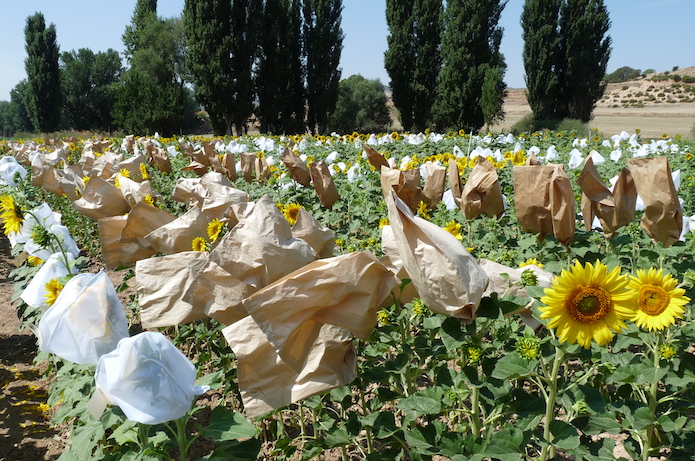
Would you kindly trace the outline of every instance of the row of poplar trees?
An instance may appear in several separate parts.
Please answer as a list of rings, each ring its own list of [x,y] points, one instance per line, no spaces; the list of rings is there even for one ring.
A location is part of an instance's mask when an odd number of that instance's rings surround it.
[[[504,30],[498,24],[507,0],[447,0],[445,8],[443,0],[386,0],[386,15],[389,32],[384,64],[389,75],[394,105],[398,108],[404,130],[419,131],[431,126],[441,130],[456,128],[477,130],[504,118],[503,103],[507,88],[504,79],[507,64],[499,48]],[[528,100],[536,120],[573,118],[588,122],[595,107],[605,90],[603,79],[610,54],[610,37],[606,36],[610,23],[603,0],[525,0],[521,21],[524,41],[523,56]]]

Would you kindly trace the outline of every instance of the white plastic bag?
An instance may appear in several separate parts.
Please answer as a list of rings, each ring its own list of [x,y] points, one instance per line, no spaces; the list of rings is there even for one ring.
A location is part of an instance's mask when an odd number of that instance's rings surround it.
[[[115,349],[120,340],[129,336],[126,315],[113,285],[104,271],[94,274],[80,274],[71,279],[62,290],[53,306],[46,311],[39,322],[39,346],[41,350],[55,354],[64,359],[81,364],[95,364],[101,356]]]
[[[210,386],[195,386],[196,370],[191,362],[167,339],[160,332],[146,332],[121,340],[116,349],[99,360],[95,374],[96,390],[88,405],[92,414],[98,418],[106,405],[118,405],[129,420],[145,424],[157,424],[181,418],[190,408],[194,398],[208,390]]]
[[[20,180],[24,178],[27,174],[27,170],[21,165],[17,161],[13,156],[5,156],[0,159],[0,185],[8,185],[16,188],[20,183],[16,180],[16,174],[19,173]]]
[[[29,283],[20,296],[22,300],[32,307],[38,307],[46,303],[46,293],[47,295],[46,285],[50,280],[66,276],[69,274],[68,268],[66,268],[62,253],[54,253],[47,259]],[[72,255],[67,253],[68,263],[73,261]],[[77,268],[73,268],[74,273]]]

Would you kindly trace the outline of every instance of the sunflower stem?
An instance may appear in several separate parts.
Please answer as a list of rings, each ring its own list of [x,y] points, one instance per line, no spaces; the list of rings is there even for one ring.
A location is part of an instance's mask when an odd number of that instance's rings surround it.
[[[656,411],[658,403],[658,384],[659,384],[657,371],[660,367],[660,348],[663,338],[663,332],[659,331],[656,336],[656,341],[652,349],[652,353],[654,372],[654,377],[651,382],[648,396],[648,406],[653,419],[656,417]],[[645,430],[642,457],[642,461],[648,461],[650,452],[654,444],[655,432],[655,428],[653,425],[649,425]]]
[[[564,359],[565,354],[564,350],[560,346],[556,346],[556,351],[550,376],[547,376],[548,388],[548,396],[546,400],[546,407],[544,431],[543,436],[546,443],[541,451],[540,461],[546,461],[554,456],[554,448],[552,445],[552,434],[550,428],[551,424],[554,420],[555,414],[555,406],[557,395],[557,386],[559,371],[560,367]]]

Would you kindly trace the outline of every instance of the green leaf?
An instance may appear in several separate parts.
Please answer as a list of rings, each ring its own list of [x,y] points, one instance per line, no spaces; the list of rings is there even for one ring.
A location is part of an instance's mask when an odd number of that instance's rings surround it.
[[[564,450],[572,450],[578,447],[580,443],[579,435],[575,427],[563,421],[557,420],[553,420],[550,424],[550,430],[553,435],[553,445]]]
[[[402,410],[411,418],[415,418],[423,415],[434,414],[439,414],[442,408],[441,399],[442,395],[440,394],[438,398],[417,393],[400,400],[397,407]]]
[[[515,379],[533,374],[538,362],[535,360],[527,360],[515,353],[511,353],[499,359],[492,373],[492,378],[503,379]]]
[[[462,328],[461,321],[452,317],[448,317],[442,324],[440,334],[444,345],[448,351],[454,351],[459,347],[464,344],[468,336],[467,332]]]
[[[199,434],[203,437],[208,438],[218,441],[223,441],[234,440],[247,437],[252,437],[256,435],[256,429],[254,425],[247,421],[243,415],[232,411],[223,406],[218,406],[212,412],[212,421],[208,426],[201,429]]]

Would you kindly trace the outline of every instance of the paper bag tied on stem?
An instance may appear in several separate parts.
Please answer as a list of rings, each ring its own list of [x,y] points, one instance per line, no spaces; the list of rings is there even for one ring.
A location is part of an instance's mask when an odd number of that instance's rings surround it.
[[[109,270],[114,270],[120,267],[132,267],[138,260],[147,258],[153,255],[155,252],[153,248],[143,248],[137,242],[121,243],[121,234],[126,225],[128,218],[127,216],[115,216],[117,217],[101,218],[98,222],[100,241],[104,263]]]
[[[469,323],[473,321],[483,293],[488,283],[488,277],[478,264],[455,237],[445,230],[430,222],[414,215],[406,205],[393,192],[387,200],[389,220],[403,266],[426,306],[435,312],[458,318],[464,322]]]
[[[340,199],[340,196],[327,166],[324,162],[315,161],[311,165],[310,170],[314,187],[323,206],[329,209]]]
[[[309,169],[299,156],[294,153],[290,148],[286,148],[282,154],[281,159],[287,168],[292,179],[303,186],[308,187],[311,182],[311,174]]]
[[[477,157],[477,162],[469,174],[468,179],[463,189],[460,206],[464,214],[467,219],[472,219],[482,214],[485,214],[490,217],[500,217],[504,212],[504,199],[502,194],[497,172],[494,166],[484,157]]]
[[[628,169],[623,168],[612,193],[605,185],[590,156],[586,161],[583,169],[576,182],[582,190],[581,208],[586,229],[591,230],[594,217],[598,217],[606,239],[610,238],[616,230],[630,223],[634,219],[637,194],[632,177]]]
[[[420,174],[419,169],[403,170],[382,166],[380,178],[382,190],[385,200],[390,195],[392,191],[415,213],[418,209],[420,201],[427,203],[427,198],[422,191]]]
[[[629,159],[627,163],[635,184],[637,192],[646,205],[641,221],[641,226],[653,241],[657,241],[668,247],[679,239],[682,229],[682,211],[667,157],[644,157]]]
[[[515,166],[513,170],[515,199],[517,218],[523,230],[528,232],[537,233],[542,237],[553,233],[557,240],[566,245],[572,242],[574,237],[576,215],[574,194],[568,177],[562,165],[547,165],[545,166]]]
[[[191,207],[185,214],[147,234],[145,238],[159,253],[172,254],[191,250],[193,240],[198,237],[207,238],[207,226],[209,221],[198,207]]]
[[[367,144],[363,144],[363,149],[367,156],[367,159],[372,166],[378,171],[381,171],[381,167],[389,167],[388,161],[385,159],[384,155],[375,150],[374,148]]]
[[[98,176],[92,176],[84,190],[82,197],[72,203],[73,208],[93,220],[97,221],[102,218],[126,214],[130,210],[130,206],[126,201],[121,192],[117,187]]]
[[[425,202],[428,208],[433,209],[441,202],[444,191],[447,178],[447,169],[442,166],[429,162],[426,165],[427,175],[425,179],[425,184],[423,189],[423,193],[426,198]]]
[[[448,168],[448,176],[449,188],[451,189],[453,198],[457,206],[461,207],[461,197],[463,193],[463,187],[458,166],[455,160],[451,159],[450,158]]]
[[[298,371],[302,369],[323,324],[328,324],[344,328],[360,339],[367,339],[377,323],[376,313],[381,304],[398,282],[393,274],[367,250],[314,261],[253,294],[243,301],[243,305],[259,326],[285,363]]]
[[[287,405],[350,383],[356,377],[356,356],[351,334],[346,330],[332,325],[324,325],[320,327],[317,338],[312,345],[308,359],[300,371],[295,370],[283,361],[253,318],[249,316],[223,329],[223,334],[238,360],[237,371],[240,391],[245,413],[248,417],[255,418]]]

